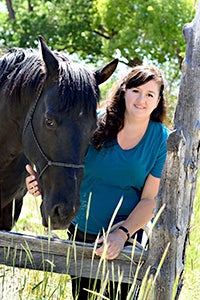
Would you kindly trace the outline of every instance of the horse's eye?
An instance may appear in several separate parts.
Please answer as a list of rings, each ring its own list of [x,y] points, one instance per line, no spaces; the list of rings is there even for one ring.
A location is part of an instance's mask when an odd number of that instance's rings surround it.
[[[46,118],[45,121],[47,127],[51,128],[55,127],[56,124],[55,120],[48,118]]]

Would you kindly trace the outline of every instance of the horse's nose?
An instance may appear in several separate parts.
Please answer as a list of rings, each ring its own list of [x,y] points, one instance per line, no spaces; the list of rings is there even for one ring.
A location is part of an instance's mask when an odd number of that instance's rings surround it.
[[[76,210],[76,208],[74,204],[71,208],[68,208],[68,209],[62,204],[58,204],[54,206],[52,211],[53,213],[53,215],[62,217],[62,216],[66,217],[68,216],[68,212],[70,212],[70,214],[75,214]]]
[[[76,207],[73,205],[69,207],[67,207],[63,204],[55,204],[51,211],[51,219],[50,217],[51,227],[53,229],[63,229],[67,228],[67,227],[73,218],[74,218],[77,211]]]

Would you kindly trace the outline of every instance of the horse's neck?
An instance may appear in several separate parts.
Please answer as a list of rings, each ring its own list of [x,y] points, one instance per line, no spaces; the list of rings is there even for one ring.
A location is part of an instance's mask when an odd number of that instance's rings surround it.
[[[3,110],[0,106],[0,116],[1,114],[0,123],[0,169],[4,169],[6,165],[7,166],[17,157],[22,153],[22,139],[21,139],[24,121],[25,117],[24,118],[22,112],[20,117],[20,112],[19,112],[12,107],[12,109],[9,108],[5,106]]]
[[[4,139],[2,138],[3,141],[4,140],[3,144],[1,141],[1,137],[0,135],[0,141],[1,145],[0,150],[0,170],[3,170],[7,168],[22,152],[22,144],[18,135],[16,135],[12,137],[12,135],[11,131],[8,130],[6,140],[4,137]]]

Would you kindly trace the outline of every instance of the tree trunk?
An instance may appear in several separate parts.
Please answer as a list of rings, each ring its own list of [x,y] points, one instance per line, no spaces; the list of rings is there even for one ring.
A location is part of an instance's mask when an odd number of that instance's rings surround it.
[[[149,257],[147,263],[152,266],[151,271],[151,278],[155,278],[155,273],[160,269],[158,267],[165,249],[169,246],[166,257],[156,280],[153,293],[150,298],[157,300],[166,300],[177,299],[181,290],[183,279],[183,274],[185,258],[185,253],[189,235],[190,222],[193,209],[199,163],[200,133],[200,49],[200,2],[199,0],[195,18],[190,24],[186,24],[183,31],[187,45],[185,58],[183,62],[182,73],[179,96],[174,119],[174,130],[170,135],[168,141],[168,153],[166,163],[163,172],[157,203],[156,212],[165,204],[165,207],[153,231],[150,248]]]
[[[15,14],[13,9],[12,2],[11,0],[6,0],[6,3],[9,15],[9,18],[15,20]]]
[[[31,4],[31,0],[28,0],[28,12],[32,12],[33,10],[33,5]]]

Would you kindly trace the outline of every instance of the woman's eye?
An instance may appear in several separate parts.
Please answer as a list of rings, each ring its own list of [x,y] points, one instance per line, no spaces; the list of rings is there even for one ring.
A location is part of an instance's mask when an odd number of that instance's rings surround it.
[[[47,127],[53,128],[53,126],[54,128],[56,124],[55,120],[48,118],[46,118],[45,122]]]
[[[148,94],[148,97],[153,97],[153,95],[152,94]]]

